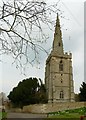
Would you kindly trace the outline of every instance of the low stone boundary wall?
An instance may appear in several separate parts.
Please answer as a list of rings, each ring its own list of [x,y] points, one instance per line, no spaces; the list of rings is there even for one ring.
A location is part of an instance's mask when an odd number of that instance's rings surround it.
[[[54,103],[42,104],[38,104],[25,106],[23,107],[22,112],[36,113],[46,113],[60,111],[70,109],[74,109],[84,107],[86,107],[86,102],[68,102],[66,103]]]

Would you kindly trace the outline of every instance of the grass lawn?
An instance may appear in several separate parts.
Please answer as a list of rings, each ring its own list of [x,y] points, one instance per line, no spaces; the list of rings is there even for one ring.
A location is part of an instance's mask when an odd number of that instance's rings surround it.
[[[7,118],[7,112],[0,112],[0,120],[3,118]]]
[[[49,116],[49,118],[80,118],[81,115],[77,113],[69,113],[67,114],[62,115],[56,114],[58,115]]]
[[[72,118],[72,119],[73,120],[73,118],[78,118],[80,119],[80,116],[82,116],[86,114],[86,107],[81,108],[77,109],[67,110],[56,112],[48,113],[48,118],[64,118],[64,119],[67,118]],[[65,119],[67,120],[69,119]],[[47,120],[47,119],[46,118],[46,120]],[[52,119],[50,119],[50,120],[51,120]]]

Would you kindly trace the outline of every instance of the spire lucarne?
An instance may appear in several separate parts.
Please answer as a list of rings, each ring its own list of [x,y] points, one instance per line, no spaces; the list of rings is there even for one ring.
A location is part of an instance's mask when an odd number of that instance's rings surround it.
[[[53,51],[56,52],[58,53],[56,54],[64,54],[63,48],[62,35],[60,25],[58,14],[57,13],[57,18],[56,23],[54,36],[53,47]]]

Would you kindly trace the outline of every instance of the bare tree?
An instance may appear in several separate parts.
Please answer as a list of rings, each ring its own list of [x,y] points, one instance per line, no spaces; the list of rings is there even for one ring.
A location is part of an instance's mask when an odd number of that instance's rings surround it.
[[[59,2],[59,0],[56,4],[52,5],[47,5],[44,1],[30,0],[14,0],[7,2],[4,0],[3,0],[0,7],[0,55],[5,54],[10,55],[14,58],[14,62],[17,62],[17,67],[23,66],[22,62],[24,62],[24,66],[25,65],[28,63],[33,64],[36,59],[38,55],[40,50],[43,51],[48,52],[42,47],[42,43],[46,40],[48,39],[48,37],[43,31],[43,26],[46,25],[50,28],[53,23],[53,22],[51,19],[52,13],[56,13],[55,14],[60,10],[56,8],[58,7],[57,6]]]

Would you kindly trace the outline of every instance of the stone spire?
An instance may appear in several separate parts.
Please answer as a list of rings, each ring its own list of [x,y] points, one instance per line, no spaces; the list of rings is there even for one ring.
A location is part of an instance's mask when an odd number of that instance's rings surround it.
[[[54,36],[53,47],[53,51],[54,51],[58,54],[64,54],[63,48],[62,35],[60,25],[58,14],[57,13],[57,18],[56,23]]]

